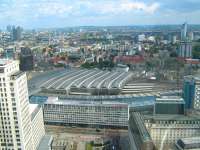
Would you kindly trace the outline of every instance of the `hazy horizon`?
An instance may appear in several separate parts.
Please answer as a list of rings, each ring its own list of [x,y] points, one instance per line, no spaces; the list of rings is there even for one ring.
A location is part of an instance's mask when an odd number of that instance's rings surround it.
[[[190,24],[200,24],[200,20],[198,19],[200,15],[200,0],[184,0],[180,1],[168,0],[101,0],[97,1],[93,0],[75,0],[77,1],[69,0],[1,0],[0,7],[0,28],[4,30],[7,25],[18,25],[28,29],[39,28],[63,28],[68,27],[91,26],[123,26],[146,25],[176,25],[181,24],[186,21]]]

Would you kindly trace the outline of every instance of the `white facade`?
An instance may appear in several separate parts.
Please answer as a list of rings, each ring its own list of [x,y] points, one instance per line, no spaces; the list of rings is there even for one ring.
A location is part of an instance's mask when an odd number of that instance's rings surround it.
[[[84,125],[96,125],[102,126],[123,127],[127,127],[128,125],[128,104],[114,103],[102,102],[102,103],[87,101],[81,101],[83,102],[77,101],[60,100],[57,100],[53,101],[47,101],[44,105],[43,112],[44,110],[44,121],[47,123],[54,124],[58,123],[59,124],[63,124]]]
[[[187,58],[191,58],[192,56],[192,42],[186,41],[182,41],[180,46],[179,53],[179,57]]]
[[[177,41],[177,36],[173,36],[172,42],[174,45]]]
[[[26,74],[22,72],[19,71],[19,65],[18,61],[7,60],[1,59],[0,62],[0,100],[1,98],[0,107],[1,107],[0,114],[1,115],[0,120],[0,149],[3,150],[34,150],[35,146],[33,143],[32,136],[32,129],[31,116],[29,108],[28,91]]]
[[[182,138],[196,136],[200,136],[200,120],[195,118],[192,119],[187,117],[186,118],[183,116],[177,116],[177,119],[170,119],[164,120],[166,119],[160,119],[152,121],[148,119],[145,119],[145,124],[154,143],[157,148],[162,150],[169,149],[169,147],[171,147],[175,144],[177,140]]]
[[[138,41],[141,42],[146,40],[146,36],[143,34],[139,35],[138,36]]]
[[[187,30],[188,26],[186,21],[182,26],[181,31],[181,40],[185,40],[187,37]]]
[[[31,104],[30,105],[29,104],[30,108],[32,123],[32,137],[33,141],[34,149],[38,149],[38,147],[42,139],[45,135],[45,130],[44,125],[43,114],[42,107],[41,107],[36,104]]]
[[[200,78],[197,78],[196,76],[195,81],[195,86],[194,95],[193,108],[199,110],[200,108]]]

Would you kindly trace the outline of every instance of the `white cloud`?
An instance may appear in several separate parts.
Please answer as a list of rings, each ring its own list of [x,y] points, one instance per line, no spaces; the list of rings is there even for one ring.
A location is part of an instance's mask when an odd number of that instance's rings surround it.
[[[155,3],[148,5],[143,2],[131,2],[127,1],[127,2],[121,4],[121,9],[125,11],[132,11],[136,10],[137,12],[137,10],[146,12],[150,13],[154,13],[159,7],[159,4],[157,3]]]
[[[93,20],[107,20],[104,18],[115,17],[119,15],[124,16],[124,17],[131,14],[131,16],[134,12],[138,12],[147,15],[152,14],[160,8],[159,3],[147,3],[139,1],[127,0],[10,0],[13,2],[8,2],[4,3],[0,3],[0,18],[3,23],[7,22],[15,24],[25,24],[32,21],[40,22],[44,18],[48,20],[49,17],[49,23],[51,20],[61,19],[65,19],[78,20],[88,19]]]
[[[10,5],[4,4],[0,4],[1,8],[4,8],[4,12],[1,12],[0,17],[4,14],[9,15],[9,17],[16,16],[16,15],[20,16],[25,16],[25,15],[30,17],[37,16],[52,16],[52,15],[60,17],[72,15],[79,15],[81,16],[86,14],[89,16],[95,14],[103,15],[112,14],[121,14],[134,11],[139,11],[149,13],[153,13],[159,8],[159,4],[157,3],[147,4],[143,2],[135,2],[128,0],[104,0],[100,1],[88,0],[76,0],[73,2],[69,0],[63,1],[65,0],[39,0],[35,1],[31,0],[15,0],[17,1],[13,1]]]
[[[39,13],[39,15],[49,15],[47,16],[54,15],[67,15],[67,14],[72,12],[73,6],[65,4],[66,3],[60,3],[52,2],[50,3],[41,3],[40,5],[40,3],[35,6],[38,11],[37,13]]]
[[[125,0],[122,0],[118,1],[110,1],[104,2],[106,1],[101,2],[97,2],[91,3],[93,2],[89,3],[90,10],[91,9],[91,7],[94,12],[95,10],[103,14],[111,13],[118,14],[130,12],[139,11],[147,13],[149,13],[153,14],[159,7],[160,6],[159,3],[155,3],[149,4],[149,5],[143,2],[133,1]]]

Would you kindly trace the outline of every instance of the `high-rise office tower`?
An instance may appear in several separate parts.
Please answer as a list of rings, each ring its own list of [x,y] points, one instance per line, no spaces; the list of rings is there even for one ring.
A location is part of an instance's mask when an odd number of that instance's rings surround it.
[[[177,41],[177,37],[174,35],[172,39],[172,43],[175,44]]]
[[[0,149],[9,150],[34,150],[36,149],[36,145],[32,144],[34,143],[32,131],[34,131],[33,129],[32,118],[29,106],[28,94],[27,81],[26,74],[23,72],[19,71],[19,65],[18,61],[9,60],[5,59],[0,59]]]
[[[181,32],[181,41],[178,53],[178,56],[184,58],[191,58],[192,56],[192,43],[190,39],[189,40],[187,32],[188,27],[187,23],[185,23],[182,25]]]
[[[33,69],[34,65],[33,55],[30,48],[26,47],[22,47],[21,49],[20,58],[20,70],[23,71],[28,71]]]
[[[191,58],[192,56],[192,42],[190,41],[181,41],[179,51],[178,55],[179,53],[179,57],[186,58]]]
[[[22,28],[18,26],[18,27],[13,26],[12,29],[12,37],[13,41],[20,41],[21,40]]]
[[[200,110],[200,78],[198,77],[196,77],[194,78],[195,82],[195,88],[194,95],[193,108],[197,110]]]
[[[185,109],[185,100],[184,102],[183,98],[176,96],[163,96],[159,98],[156,98],[154,110],[154,114],[168,114],[173,115],[173,114],[177,115],[175,114],[180,114],[180,115],[184,114],[185,110],[184,107]]]
[[[181,40],[186,40],[187,36],[187,30],[188,26],[186,21],[182,26],[181,31]]]
[[[11,32],[12,30],[12,26],[10,25],[9,24],[6,28],[7,32]]]
[[[194,39],[194,32],[190,32],[189,34],[189,38],[192,42]]]
[[[185,102],[185,105],[186,109],[191,109],[193,104],[194,99],[195,87],[195,80],[193,76],[186,76],[184,77],[183,90],[183,98]]]

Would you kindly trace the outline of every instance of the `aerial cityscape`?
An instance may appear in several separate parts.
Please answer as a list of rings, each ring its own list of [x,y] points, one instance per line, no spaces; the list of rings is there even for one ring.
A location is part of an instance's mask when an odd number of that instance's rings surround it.
[[[13,1],[1,0],[0,5],[0,150],[200,150],[200,33],[199,10],[200,2],[196,0],[183,0],[182,3],[169,0],[152,0],[148,2],[144,0],[139,1],[131,0],[112,0],[106,1],[78,0],[74,2],[70,0],[44,0],[40,1],[26,0]]]

